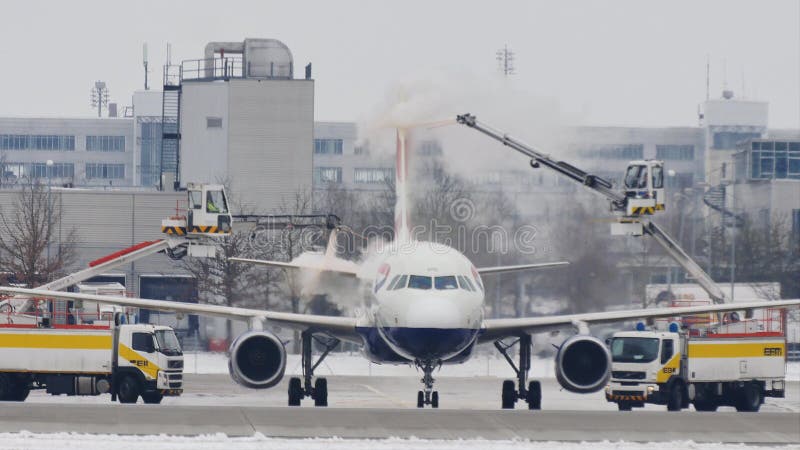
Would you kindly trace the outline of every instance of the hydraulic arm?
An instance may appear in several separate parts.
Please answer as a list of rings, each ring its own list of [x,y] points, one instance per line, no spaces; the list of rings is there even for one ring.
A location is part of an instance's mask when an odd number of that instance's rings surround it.
[[[604,197],[610,202],[612,210],[620,214],[619,219],[624,229],[633,230],[625,234],[637,235],[648,234],[689,274],[697,281],[715,303],[724,303],[724,295],[711,278],[681,247],[678,243],[652,221],[643,217],[637,211],[643,211],[640,207],[632,206],[633,202],[641,202],[648,201],[635,198],[643,188],[641,183],[629,187],[628,192],[616,190],[611,182],[598,176],[591,174],[563,161],[559,161],[541,151],[491,127],[479,122],[473,114],[457,115],[457,122],[474,129],[531,158],[532,168],[546,167]],[[663,178],[658,178],[652,173],[640,179],[651,192],[663,189]],[[659,200],[656,195],[649,198],[655,207],[646,207],[646,214],[651,214],[656,211],[663,210],[663,194]],[[641,162],[631,162],[625,178],[632,172],[631,168],[648,167]],[[653,166],[658,168],[659,175],[663,177],[663,167]]]

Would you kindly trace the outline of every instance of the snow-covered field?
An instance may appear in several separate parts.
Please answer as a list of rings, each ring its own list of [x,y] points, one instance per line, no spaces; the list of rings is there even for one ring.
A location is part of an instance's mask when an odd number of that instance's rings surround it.
[[[316,371],[316,375],[387,376],[407,376],[417,373],[404,366],[380,365],[370,363],[358,353],[334,353],[327,357]],[[515,376],[513,372],[506,361],[502,357],[487,354],[475,356],[464,364],[444,366],[441,370],[441,376],[464,377],[487,376],[503,378]],[[228,359],[224,353],[186,353],[184,372],[192,374],[228,374]],[[532,361],[531,378],[554,378],[554,358],[536,358]],[[287,375],[301,375],[300,355],[287,355]],[[800,381],[800,362],[788,362],[786,377],[787,381]]]
[[[0,450],[11,449],[71,449],[92,450],[96,449],[139,450],[144,447],[150,450],[170,450],[197,449],[201,450],[260,449],[303,450],[387,450],[392,449],[459,450],[507,450],[533,449],[582,450],[589,448],[599,450],[636,450],[644,448],[651,450],[663,450],[686,449],[708,450],[729,449],[744,450],[774,448],[739,444],[698,443],[691,441],[657,442],[653,443],[619,442],[540,442],[513,440],[500,441],[480,440],[432,440],[410,439],[360,440],[330,439],[284,439],[270,438],[258,433],[251,437],[239,438],[230,438],[222,434],[209,435],[193,437],[94,435],[67,433],[41,434],[23,432],[19,433],[0,433]],[[800,449],[800,444],[779,447],[783,449]]]

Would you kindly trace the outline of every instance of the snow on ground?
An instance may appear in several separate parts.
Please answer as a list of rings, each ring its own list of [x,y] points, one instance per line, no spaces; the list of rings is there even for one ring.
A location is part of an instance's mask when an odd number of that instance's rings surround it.
[[[587,446],[593,449],[637,450],[643,448],[650,450],[672,450],[677,448],[703,450],[733,449],[744,450],[774,448],[739,444],[698,443],[691,441],[658,442],[652,443],[620,442],[541,442],[516,440],[492,441],[479,439],[471,440],[432,440],[391,438],[382,440],[308,439],[291,439],[269,438],[260,433],[244,438],[230,438],[223,434],[188,437],[166,436],[147,436],[93,435],[71,433],[40,434],[27,432],[15,433],[0,433],[0,449],[73,449],[88,450],[112,448],[116,450],[140,450],[144,444],[148,450],[171,450],[196,449],[203,450],[258,449],[305,450],[357,450],[361,449],[376,450],[403,449],[448,450],[510,450],[531,449],[584,450]],[[791,445],[780,448],[787,449],[800,449],[800,445]]]
[[[385,376],[406,376],[410,374],[408,366],[380,365],[371,363],[358,353],[333,353],[327,357],[316,371],[316,375]],[[503,378],[514,376],[509,364],[501,357],[489,354],[475,356],[463,364],[444,366],[441,370],[441,376],[464,377],[487,376]],[[202,353],[186,353],[184,372],[192,374],[228,374],[228,359],[225,353]],[[530,376],[534,378],[554,378],[554,358],[533,358]],[[300,355],[287,355],[286,375],[301,375]],[[789,362],[787,364],[786,381],[800,381],[800,362]]]

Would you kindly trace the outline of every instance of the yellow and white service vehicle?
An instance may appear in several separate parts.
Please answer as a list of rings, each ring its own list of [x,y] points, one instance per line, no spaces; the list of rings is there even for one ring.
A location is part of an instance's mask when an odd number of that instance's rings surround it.
[[[72,325],[49,327],[7,324],[0,326],[0,400],[13,401],[24,401],[32,389],[44,389],[48,394],[87,395],[111,394],[112,399],[124,403],[135,403],[140,396],[145,403],[160,403],[164,396],[176,396],[182,394],[183,355],[175,332],[170,327],[145,324],[111,324],[104,325]]]
[[[714,411],[720,406],[733,406],[739,411],[758,411],[765,397],[785,397],[785,334],[773,332],[730,333],[708,333],[700,336],[678,331],[677,323],[672,323],[669,331],[648,331],[639,323],[636,331],[618,332],[609,340],[612,362],[611,378],[606,390],[606,401],[617,403],[619,410],[628,410],[649,403],[666,405],[669,411],[678,411],[693,404],[697,411]]]

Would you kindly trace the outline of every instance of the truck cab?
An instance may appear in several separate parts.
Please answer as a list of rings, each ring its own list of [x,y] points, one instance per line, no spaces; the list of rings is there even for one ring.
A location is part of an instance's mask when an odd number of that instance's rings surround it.
[[[626,170],[623,181],[623,188],[626,199],[626,216],[652,215],[657,211],[665,210],[664,172],[663,161],[657,160],[637,160],[630,162]]]
[[[667,405],[669,409],[689,406],[683,398],[670,398],[674,385],[679,384],[683,366],[683,357],[682,340],[680,334],[673,332],[649,331],[633,331],[629,332],[618,332],[610,339],[609,344],[612,357],[612,371],[610,384],[606,388],[606,400],[618,403],[620,410],[629,410],[634,406],[643,406],[647,402]]]
[[[117,396],[122,403],[135,402],[140,394],[146,403],[158,403],[164,395],[179,395],[182,391],[183,354],[178,340],[172,328],[165,326],[145,324],[120,325],[117,340],[114,376]]]

